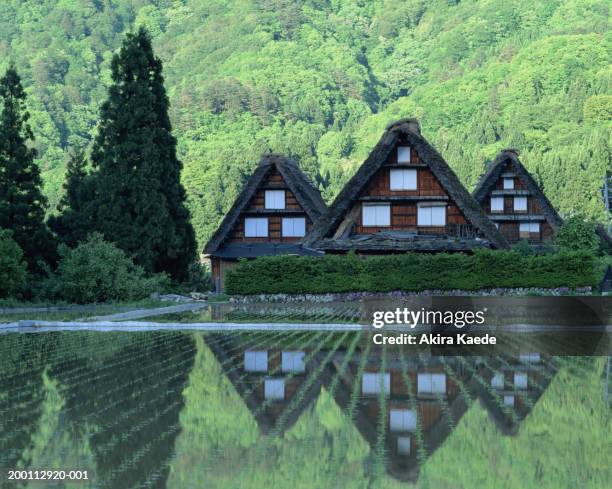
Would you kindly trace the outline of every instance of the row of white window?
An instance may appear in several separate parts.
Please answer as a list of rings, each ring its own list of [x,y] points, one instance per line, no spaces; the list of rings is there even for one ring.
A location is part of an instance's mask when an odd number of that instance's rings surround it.
[[[306,225],[305,218],[301,217],[302,218],[282,218],[281,233],[282,237],[304,237],[306,232]],[[245,237],[268,237],[268,218],[245,218]]]
[[[426,204],[419,204],[417,208],[417,226],[446,226],[446,204],[442,203],[428,203]],[[362,226],[391,226],[391,204],[362,204]]]
[[[535,233],[540,234],[540,222],[523,222],[519,224],[519,234],[530,234]],[[499,229],[499,223],[494,222],[495,227]]]
[[[491,197],[491,212],[504,212],[504,196],[498,196],[500,197],[494,196],[496,197]],[[514,211],[527,211],[527,197],[523,196],[514,196],[514,203],[513,207]]]
[[[440,373],[417,373],[417,390],[418,394],[431,395],[446,393],[446,374]],[[362,394],[367,395],[376,395],[383,391],[385,395],[390,395],[390,373],[364,373],[362,377]]]
[[[245,351],[244,356],[244,367],[246,372],[268,372],[268,351]],[[305,355],[305,351],[283,351],[281,354],[281,368],[282,372],[295,372],[300,373],[305,371],[305,365],[304,361]]]
[[[528,375],[525,373],[514,373],[514,389],[528,389]],[[501,372],[493,376],[491,380],[491,386],[496,389],[504,389],[504,376]]]

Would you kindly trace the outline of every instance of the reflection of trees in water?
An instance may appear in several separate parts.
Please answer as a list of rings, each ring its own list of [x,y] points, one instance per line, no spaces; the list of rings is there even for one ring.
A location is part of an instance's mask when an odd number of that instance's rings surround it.
[[[537,407],[540,412],[528,428],[557,434],[579,425],[586,440],[594,440],[601,448],[589,454],[590,461],[606,458],[597,424],[585,410],[595,397],[603,406],[602,375],[605,359],[551,357],[543,352],[546,341],[506,342],[507,352],[496,356],[446,357],[404,348],[374,346],[366,333],[293,332],[225,333],[221,334],[160,332],[150,333],[80,333],[5,336],[0,344],[3,352],[0,362],[0,465],[38,468],[42,465],[70,463],[96,471],[98,487],[120,488],[138,486],[183,488],[205,483],[210,488],[259,481],[254,486],[269,487],[289,482],[292,477],[358,488],[356,481],[389,484],[389,474],[398,481],[425,480],[435,474],[455,474],[464,463],[478,468],[479,454],[464,453],[465,445],[480,451],[487,444],[506,454],[519,457],[546,478],[547,459],[531,452],[530,442],[517,447],[509,441],[519,428]],[[244,352],[267,352],[265,356],[250,356],[248,369]],[[542,392],[552,389],[552,400],[541,403]],[[266,390],[266,381],[272,379],[278,390]],[[569,407],[573,410],[571,422],[566,419]],[[481,412],[495,422],[481,420]],[[283,360],[283,352],[295,353]]]
[[[12,351],[10,358],[2,357],[1,392],[7,392],[7,398],[1,400],[3,412],[10,413],[0,432],[1,466],[8,467],[18,464],[25,468],[63,467],[71,461],[77,468],[93,471],[98,487],[123,488],[148,482],[148,487],[164,487],[175,438],[180,430],[178,417],[183,405],[182,392],[193,364],[194,344],[191,336],[179,333],[158,332],[145,334],[114,334],[76,333],[60,335],[12,335],[1,343]]]
[[[27,457],[23,459],[24,453],[30,445],[31,438],[36,429],[45,396],[43,384],[43,376],[47,363],[57,346],[58,335],[46,335],[46,337],[35,335],[8,334],[0,337],[0,460],[0,467],[13,467],[28,463]]]
[[[178,333],[135,334],[132,342],[101,362],[88,362],[76,381],[70,377],[73,369],[56,371],[57,379],[65,386],[66,414],[71,423],[83,432],[93,426],[90,443],[96,462],[96,477],[103,487],[117,488],[130,487],[148,481],[151,487],[164,487],[167,476],[167,463],[172,454],[175,438],[180,430],[178,417],[183,405],[182,391],[193,364],[194,352],[193,341],[189,335]]]

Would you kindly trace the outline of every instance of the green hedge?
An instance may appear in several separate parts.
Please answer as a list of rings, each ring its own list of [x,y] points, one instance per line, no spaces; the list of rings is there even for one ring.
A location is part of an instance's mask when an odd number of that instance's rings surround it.
[[[594,268],[595,259],[591,254],[582,252],[567,252],[543,255],[524,255],[515,251],[497,251],[483,250],[470,255],[460,254],[420,254],[414,253],[372,257],[358,257],[353,254],[342,256],[307,257],[285,256],[265,257],[247,261],[243,259],[236,268],[228,272],[226,280],[226,291],[231,294],[285,293],[319,293],[360,291],[383,292],[396,290],[415,291],[434,289],[448,290],[453,289],[473,290],[503,287],[538,287],[542,288],[592,286],[596,284]]]

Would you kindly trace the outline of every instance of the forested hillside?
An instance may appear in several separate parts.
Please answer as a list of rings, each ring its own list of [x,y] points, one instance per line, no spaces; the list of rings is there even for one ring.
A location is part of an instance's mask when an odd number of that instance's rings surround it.
[[[527,167],[533,172],[555,206],[565,215],[578,212],[603,220],[603,206],[599,190],[606,171],[611,171],[612,87],[612,39],[607,0],[309,0],[5,0],[0,3],[0,71],[4,71],[12,59],[22,76],[29,95],[28,103],[51,212],[59,200],[68,150],[90,145],[110,75],[110,59],[127,31],[144,24],[153,36],[156,53],[163,61],[173,125],[184,167],[183,176],[199,244],[210,236],[264,150],[292,154],[331,200],[374,145],[388,121],[414,115],[421,120],[424,134],[440,151],[471,190],[489,159],[504,146],[518,148]]]

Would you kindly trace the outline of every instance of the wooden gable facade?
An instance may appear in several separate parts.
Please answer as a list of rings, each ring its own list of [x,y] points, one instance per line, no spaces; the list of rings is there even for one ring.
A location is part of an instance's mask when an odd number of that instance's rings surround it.
[[[318,253],[301,246],[302,241],[326,207],[318,191],[292,159],[276,155],[265,155],[216,232],[205,247],[204,254],[210,258],[214,285],[217,291],[223,290],[226,271],[234,266],[239,258],[252,258],[283,254],[312,255]]]
[[[306,240],[308,244],[327,252],[343,252],[354,250],[365,253],[380,253],[410,251],[467,251],[477,248],[506,248],[505,241],[439,154],[421,136],[418,121],[404,120],[391,125],[371,154],[316,225]]]
[[[535,244],[551,240],[562,223],[561,219],[535,181],[519,160],[517,150],[503,150],[489,167],[481,179],[474,192],[474,196],[483,207],[490,220],[494,223],[509,242],[514,243],[523,239]]]

